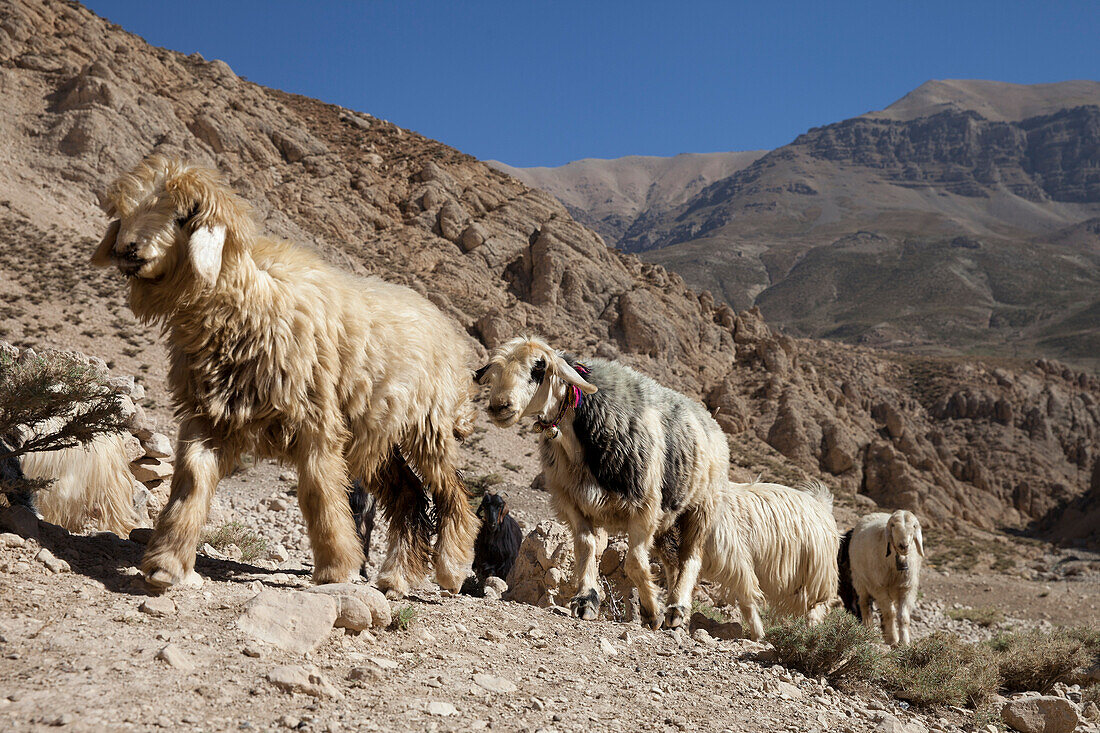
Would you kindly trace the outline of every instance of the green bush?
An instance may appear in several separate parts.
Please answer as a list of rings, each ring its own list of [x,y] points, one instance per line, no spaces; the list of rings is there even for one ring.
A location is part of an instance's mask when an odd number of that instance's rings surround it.
[[[952,633],[938,632],[907,647],[896,649],[887,660],[884,677],[885,686],[898,698],[922,705],[969,705],[978,707],[999,688],[1001,680],[996,656],[992,649],[985,646],[965,643]]]
[[[810,625],[804,617],[792,619],[782,619],[766,628],[766,639],[775,647],[779,661],[786,666],[794,668],[814,677],[824,676],[833,681],[846,680],[871,680],[878,676],[883,657],[877,643],[877,633],[865,627],[854,616],[838,608],[830,611],[820,624]]]

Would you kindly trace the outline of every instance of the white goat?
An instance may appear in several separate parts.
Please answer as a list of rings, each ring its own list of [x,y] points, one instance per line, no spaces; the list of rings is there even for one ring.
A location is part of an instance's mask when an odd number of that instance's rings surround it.
[[[910,641],[910,620],[917,596],[921,563],[924,556],[923,537],[920,523],[914,514],[905,510],[897,510],[893,514],[875,513],[862,517],[853,530],[849,552],[853,586],[858,599],[861,617],[865,625],[873,628],[872,599],[879,609],[884,640],[891,646],[908,645]]]

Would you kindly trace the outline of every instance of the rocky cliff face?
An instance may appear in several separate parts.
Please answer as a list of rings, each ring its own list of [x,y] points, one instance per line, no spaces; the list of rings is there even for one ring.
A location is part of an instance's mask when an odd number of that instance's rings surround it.
[[[561,203],[453,149],[369,115],[260,87],[238,78],[226,64],[153,48],[76,5],[55,0],[16,0],[0,4],[0,163],[0,336],[23,346],[54,345],[99,354],[146,385],[148,410],[160,429],[172,429],[163,380],[167,366],[157,336],[135,322],[125,305],[121,284],[110,272],[90,270],[86,260],[108,221],[97,208],[97,193],[121,171],[152,151],[179,154],[222,169],[252,205],[268,232],[314,245],[328,259],[353,272],[378,275],[421,291],[454,319],[482,351],[518,333],[541,333],[565,349],[621,359],[668,384],[706,401],[731,436],[739,477],[790,480],[825,472],[834,487],[866,493],[886,506],[912,506],[933,522],[1021,525],[1087,488],[1081,470],[1095,461],[1100,385],[1073,372],[1021,363],[997,371],[980,363],[914,359],[824,342],[790,339],[771,330],[755,312],[738,313],[707,293],[697,294],[664,268],[608,249],[598,235],[575,222]]]

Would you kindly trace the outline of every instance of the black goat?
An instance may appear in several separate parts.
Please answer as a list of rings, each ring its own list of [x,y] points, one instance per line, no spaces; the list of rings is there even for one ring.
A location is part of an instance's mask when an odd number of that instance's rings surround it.
[[[506,579],[516,559],[522,540],[522,531],[517,521],[511,517],[504,497],[493,493],[485,493],[476,514],[482,519],[481,527],[475,541],[473,567],[480,589],[488,577],[493,576]]]
[[[854,530],[850,530],[842,535],[838,552],[838,566],[839,574],[838,593],[844,608],[862,621],[861,614],[857,597],[852,580],[851,564],[849,550]]]
[[[36,512],[33,492],[27,482],[18,456],[10,456],[0,461],[0,494],[4,494],[11,506],[22,505]],[[0,438],[0,455],[20,448],[19,442],[11,438],[6,439]]]
[[[357,533],[362,543],[364,554],[364,563],[360,570],[361,576],[368,578],[367,567],[369,560],[371,536],[374,528],[377,505],[377,499],[368,492],[359,480],[355,479],[349,493],[349,503],[352,511]]]

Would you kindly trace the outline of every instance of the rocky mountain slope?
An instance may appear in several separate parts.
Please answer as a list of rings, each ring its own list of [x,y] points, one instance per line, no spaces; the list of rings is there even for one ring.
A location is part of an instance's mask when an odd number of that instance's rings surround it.
[[[563,203],[574,218],[599,233],[609,245],[615,246],[629,229],[643,227],[642,221],[655,219],[686,202],[705,187],[746,167],[768,151],[746,151],[722,153],[684,154],[671,157],[631,156],[615,159],[583,159],[557,167],[516,168],[497,161],[486,161],[488,165],[504,172],[531,187],[546,191]]]
[[[0,106],[0,299],[2,336],[19,346],[55,345],[97,354],[145,382],[148,406],[163,432],[173,431],[163,383],[166,368],[157,334],[140,326],[127,311],[118,275],[89,268],[86,259],[106,224],[95,194],[120,171],[154,150],[180,154],[223,169],[254,207],[268,231],[311,244],[341,267],[407,284],[431,297],[482,349],[521,332],[537,332],[578,353],[617,357],[708,403],[730,435],[741,476],[791,480],[824,472],[838,490],[866,493],[884,505],[914,507],[932,523],[1024,526],[1086,490],[1100,435],[1100,380],[1051,363],[982,363],[901,356],[778,335],[754,312],[741,313],[687,287],[680,276],[605,247],[599,236],[577,223],[558,201],[446,146],[370,116],[241,81],[226,64],[155,49],[74,4],[48,0],[10,0],[0,6],[0,81],[7,104]]]
[[[1100,321],[1094,318],[1100,281],[1100,240],[1095,235],[1100,199],[1100,82],[1080,81],[1028,86],[994,82],[950,80],[928,82],[886,109],[812,130],[661,212],[642,212],[617,240],[620,247],[682,274],[689,283],[740,309],[758,303],[767,318],[797,334],[921,350],[1058,357],[1092,369],[1100,364]],[[577,215],[604,216],[597,202]],[[556,185],[538,179],[552,193],[563,197]]]

